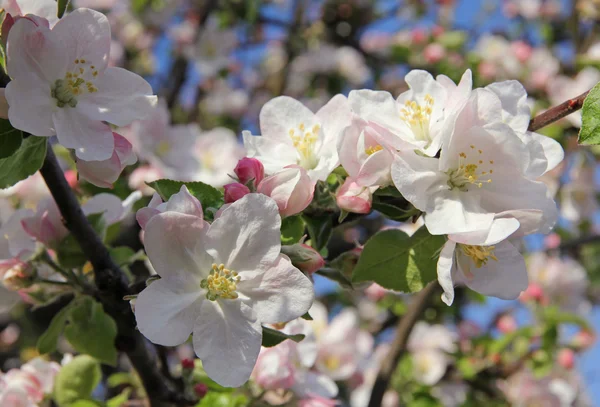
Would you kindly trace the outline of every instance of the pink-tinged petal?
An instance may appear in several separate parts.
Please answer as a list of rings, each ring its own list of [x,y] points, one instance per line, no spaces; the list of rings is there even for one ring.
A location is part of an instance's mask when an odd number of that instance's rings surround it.
[[[338,139],[337,146],[339,158],[341,164],[349,175],[355,177],[358,175],[361,167],[361,163],[359,160],[358,148],[360,148],[359,143],[361,134],[367,124],[357,116],[353,114],[351,125],[344,130],[340,138]]]
[[[458,261],[459,269],[464,274],[463,281],[469,288],[482,294],[508,300],[515,299],[519,296],[521,292],[526,290],[528,286],[528,277],[525,262],[523,257],[517,249],[508,240],[495,245],[494,254],[498,260],[489,259],[487,263],[480,268],[476,268],[471,259],[463,255],[459,255]]]
[[[132,150],[132,145],[123,137],[117,133],[113,133],[114,143],[114,150],[110,159],[101,161],[91,161],[77,160],[76,165],[80,176],[95,185],[101,187],[110,188],[117,179],[126,166],[134,163],[138,160]]]
[[[89,119],[73,108],[67,107],[57,109],[53,117],[54,125],[59,142],[65,147],[74,149],[78,158],[88,161],[95,161],[108,160],[112,156],[114,149],[114,139],[110,127],[99,121]]]
[[[282,216],[290,216],[301,212],[312,202],[315,185],[304,168],[294,166],[290,166],[266,178],[258,185],[257,192],[271,197],[277,204],[279,211]]]
[[[40,137],[52,137],[56,132],[54,128],[52,106],[56,105],[56,101],[50,97],[50,85],[40,81],[35,83],[25,79],[15,79],[10,82],[6,88],[5,94],[8,105],[8,118],[12,126],[18,129]]]
[[[111,40],[110,24],[106,16],[99,12],[89,9],[83,8],[79,8],[66,15],[56,24],[52,30],[55,38],[65,51],[65,62],[72,67],[83,68],[102,72],[106,69],[109,57]],[[77,60],[86,62],[76,64]],[[94,69],[90,68],[94,65]]]
[[[347,177],[343,185],[338,190],[336,194],[336,204],[342,209],[349,212],[365,214],[370,212],[372,204],[372,193],[377,187],[366,187],[358,185],[355,179]]]
[[[80,97],[77,108],[91,119],[105,121],[118,126],[126,126],[135,120],[144,119],[152,112],[157,103],[157,97],[153,95],[152,89],[149,83],[140,76],[134,73],[121,68],[109,67],[104,73],[99,75],[93,82],[98,91],[94,93],[86,93]]]
[[[212,260],[204,251],[206,235],[208,224],[200,218],[190,215],[173,212],[167,212],[153,216],[146,225],[144,240],[146,252],[155,270],[174,290],[178,287],[200,287],[200,282],[208,273],[211,267]]]
[[[454,285],[452,277],[452,273],[454,266],[454,254],[456,246],[456,243],[449,239],[444,245],[440,253],[437,265],[437,271],[438,281],[444,292],[442,295],[442,301],[449,306],[453,303],[454,295]]]
[[[207,234],[207,250],[214,258],[216,263],[223,263],[229,268],[238,272],[247,271],[253,271],[261,267],[267,266],[275,262],[279,255],[280,249],[280,234],[281,218],[278,212],[278,208],[274,200],[262,194],[248,194],[241,199],[233,203],[223,212],[221,216],[212,223]]]
[[[152,217],[162,212],[154,208],[146,207],[138,210],[136,214],[136,219],[143,231],[144,230],[145,230],[147,224]]]
[[[182,185],[179,192],[172,195],[169,199],[167,203],[164,211],[172,211],[180,213],[186,214],[197,217],[203,220],[203,210],[200,201],[191,194],[185,185]]]
[[[251,280],[242,280],[238,285],[238,291],[249,298],[249,304],[263,323],[277,323],[290,321],[303,315],[308,311],[314,299],[314,290],[311,281],[286,258],[281,255],[275,263]]]
[[[197,286],[187,286],[180,285],[174,286],[163,279],[153,282],[140,293],[135,302],[135,315],[138,328],[143,335],[154,343],[166,346],[176,346],[185,342],[194,329],[194,325],[202,304],[205,300],[203,291]]]
[[[366,186],[388,186],[391,182],[391,172],[390,170],[394,160],[394,157],[391,152],[385,148],[372,154],[365,160],[359,172],[356,177],[356,181],[359,185]]]
[[[319,124],[317,118],[314,113],[300,102],[288,96],[279,96],[266,103],[261,109],[259,118],[262,137],[280,140],[292,145],[292,142],[289,136],[289,130],[296,127],[302,123],[308,129],[312,128],[315,124]]]
[[[292,389],[298,396],[302,397],[319,396],[329,398],[334,398],[338,393],[338,387],[332,379],[321,373],[314,371],[300,371],[295,378],[295,383]]]
[[[68,66],[67,57],[67,50],[64,46],[48,27],[40,24],[35,19],[19,18],[10,30],[7,45],[7,71],[13,80],[27,80],[32,82],[30,86],[37,84],[44,83],[49,86],[59,79],[64,78]]]
[[[227,300],[204,301],[196,321],[193,334],[193,343],[196,354],[202,361],[204,369],[210,378],[222,386],[231,387],[238,387],[244,384],[249,379],[259,354],[262,340],[262,328],[260,322],[251,308],[239,300]]]
[[[115,195],[107,193],[100,193],[87,200],[82,206],[82,210],[87,215],[102,213],[103,214],[105,223],[108,225],[118,222],[123,218],[124,210],[121,199]]]

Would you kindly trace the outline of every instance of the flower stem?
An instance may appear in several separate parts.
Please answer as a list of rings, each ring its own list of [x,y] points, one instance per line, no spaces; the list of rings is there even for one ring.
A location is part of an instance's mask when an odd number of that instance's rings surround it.
[[[565,117],[566,116],[582,108],[585,99],[590,92],[589,90],[572,99],[570,99],[558,105],[547,110],[531,119],[528,130],[534,132]]]

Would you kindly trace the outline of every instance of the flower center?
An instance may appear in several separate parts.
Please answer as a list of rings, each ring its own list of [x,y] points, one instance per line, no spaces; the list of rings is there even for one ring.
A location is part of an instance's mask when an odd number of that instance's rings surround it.
[[[316,167],[318,163],[318,159],[315,153],[315,148],[320,130],[320,125],[316,124],[310,129],[306,129],[304,123],[300,123],[297,129],[291,128],[288,133],[299,155],[298,164],[306,169],[312,169]]]
[[[165,140],[161,140],[157,145],[155,149],[156,156],[163,157],[171,151],[171,145]]]
[[[237,272],[225,268],[224,264],[218,264],[213,263],[212,268],[207,278],[202,280],[200,284],[201,288],[207,289],[206,299],[214,301],[218,298],[229,299],[234,299],[238,298],[237,287],[237,283],[239,283],[241,279]]]
[[[338,369],[341,365],[341,359],[337,356],[333,355],[329,355],[331,356],[326,357],[324,364],[330,370],[334,370]]]
[[[424,98],[424,104],[420,104],[415,101],[406,101],[404,105],[400,110],[400,116],[411,128],[417,140],[426,141],[430,141],[429,130],[431,116],[434,103],[432,95],[426,94]]]
[[[480,157],[474,158],[470,157],[464,152],[460,152],[459,157],[458,168],[452,169],[447,171],[448,179],[447,183],[451,190],[456,188],[464,192],[468,191],[468,185],[471,184],[475,185],[480,188],[482,187],[484,183],[491,183],[492,179],[488,177],[494,172],[491,168],[486,171],[482,171],[484,165],[488,165]],[[470,145],[471,149],[481,155],[484,150],[478,149],[473,145]],[[495,163],[492,159],[488,161],[490,168]]]
[[[87,93],[94,93],[99,90],[94,86],[93,81],[98,75],[98,72],[93,64],[86,68],[87,61],[84,59],[76,59],[74,62],[76,66],[75,71],[68,71],[63,79],[57,79],[51,88],[51,95],[56,101],[57,106],[61,108],[67,106],[75,108],[78,102],[77,96]]]
[[[383,147],[380,145],[374,145],[376,146],[372,146],[365,149],[365,153],[370,156],[371,155],[379,151],[383,150]]]
[[[465,245],[461,244],[460,246],[463,253],[467,256],[471,258],[475,264],[476,268],[481,268],[484,264],[485,266],[490,259],[497,261],[498,260],[494,253],[495,246],[483,246]]]

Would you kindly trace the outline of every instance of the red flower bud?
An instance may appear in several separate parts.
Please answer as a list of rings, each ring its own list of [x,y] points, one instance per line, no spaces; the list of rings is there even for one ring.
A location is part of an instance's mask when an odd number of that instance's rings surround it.
[[[232,183],[224,186],[225,191],[224,194],[225,203],[232,203],[240,199],[247,194],[251,193],[250,189],[246,186],[240,183]]]
[[[264,166],[258,159],[254,158],[245,157],[238,161],[238,163],[235,168],[234,171],[238,178],[240,183],[245,184],[254,179],[254,185],[257,186],[261,182],[264,177]]]
[[[199,398],[203,398],[208,392],[208,390],[209,390],[207,385],[203,383],[199,383],[194,386],[194,391]]]
[[[188,370],[194,369],[195,364],[193,359],[188,359],[186,358],[181,361],[182,368],[185,369],[190,369]]]

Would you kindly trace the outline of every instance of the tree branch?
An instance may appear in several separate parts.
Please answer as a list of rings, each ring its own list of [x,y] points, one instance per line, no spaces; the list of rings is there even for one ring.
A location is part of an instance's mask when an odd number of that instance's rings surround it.
[[[549,109],[533,118],[529,124],[528,130],[534,132],[550,124],[555,122],[576,111],[582,109],[584,101],[590,91],[587,91],[582,94],[572,99],[570,99],[556,106]]]
[[[50,145],[46,157],[40,172],[46,183],[61,213],[65,225],[76,239],[86,257],[94,268],[95,283],[97,287],[97,296],[103,305],[105,311],[113,317],[118,326],[118,335],[115,343],[118,349],[126,353],[141,379],[152,403],[160,401],[168,401],[180,405],[193,404],[196,400],[188,400],[182,393],[175,390],[162,375],[159,370],[156,355],[151,352],[144,337],[136,329],[136,322],[129,303],[123,300],[124,295],[129,294],[128,284],[124,274],[111,258],[107,248],[89,223],[67,181]]]
[[[437,281],[433,281],[426,286],[423,290],[418,293],[410,304],[406,313],[399,321],[396,331],[395,339],[393,341],[387,357],[382,363],[371,393],[368,407],[380,407],[385,393],[397,365],[399,361],[405,352],[409,336],[414,326],[427,306],[429,301],[432,296],[438,289]]]

